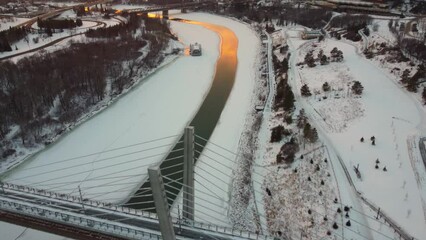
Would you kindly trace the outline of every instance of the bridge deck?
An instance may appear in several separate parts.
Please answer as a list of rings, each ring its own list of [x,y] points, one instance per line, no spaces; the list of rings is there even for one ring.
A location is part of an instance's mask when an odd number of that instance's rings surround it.
[[[2,221],[17,225],[55,234],[74,239],[82,240],[91,239],[119,240],[124,239],[103,234],[63,224],[44,220],[29,216],[23,216],[23,215],[10,212],[0,211],[0,221]]]

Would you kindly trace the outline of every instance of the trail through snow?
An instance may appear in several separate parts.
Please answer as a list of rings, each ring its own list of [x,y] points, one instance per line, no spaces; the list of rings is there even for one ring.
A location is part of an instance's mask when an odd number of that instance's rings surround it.
[[[419,239],[423,239],[426,234],[424,209],[424,201],[426,193],[423,189],[418,189],[409,157],[413,150],[407,144],[407,140],[412,137],[424,136],[425,112],[416,100],[379,69],[362,56],[358,55],[355,47],[344,42],[327,39],[324,48],[327,55],[334,46],[343,51],[344,60],[342,67],[347,69],[347,73],[355,81],[360,81],[364,87],[364,92],[358,100],[362,107],[363,114],[354,118],[347,124],[345,129],[340,131],[332,131],[326,122],[339,117],[339,111],[329,111],[326,116],[318,114],[320,103],[318,97],[302,98],[299,91],[303,83],[310,85],[319,85],[315,82],[325,75],[318,76],[318,71],[306,69],[301,70],[295,66],[295,62],[302,62],[304,57],[298,50],[291,54],[296,55],[291,67],[294,71],[294,77],[291,83],[296,96],[324,136],[323,140],[337,156],[341,158],[348,169],[356,187],[365,197],[377,205],[408,232]],[[292,38],[293,49],[311,47],[310,43],[306,43]],[[352,168],[358,164],[362,175],[362,180],[358,179]],[[335,109],[339,109],[340,100],[332,101]],[[374,135],[376,139],[376,146],[370,145],[370,139]],[[375,169],[375,160],[379,159],[379,169]],[[361,137],[367,140],[363,143],[359,142]],[[343,174],[340,182],[346,181]],[[339,96],[339,98],[352,97],[348,96]],[[383,171],[384,166],[388,171]],[[357,199],[354,195],[352,199]]]

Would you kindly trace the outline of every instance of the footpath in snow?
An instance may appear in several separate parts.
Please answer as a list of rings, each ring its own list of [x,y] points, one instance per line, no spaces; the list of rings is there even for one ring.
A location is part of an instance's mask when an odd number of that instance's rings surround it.
[[[423,239],[426,234],[426,220],[425,198],[426,193],[423,183],[418,181],[426,176],[424,170],[413,163],[413,158],[418,157],[417,140],[423,134],[422,130],[426,123],[424,108],[418,106],[418,102],[383,72],[359,54],[354,46],[347,43],[328,39],[322,43],[307,43],[303,41],[292,39],[293,48],[298,49],[296,59],[291,67],[294,71],[293,90],[298,97],[310,117],[323,135],[329,145],[344,162],[357,189],[366,198],[379,207],[405,230],[418,239]],[[294,66],[299,62],[303,62],[306,52],[310,50],[316,50],[315,57],[320,47],[328,55],[334,46],[343,52],[344,59],[343,63],[333,63],[329,66],[317,66],[313,68]],[[351,95],[349,85],[354,81],[360,81],[364,88],[361,98],[357,98]],[[307,98],[300,98],[300,87],[306,83],[310,88],[314,96]],[[322,93],[321,86],[327,80],[336,91],[330,93]],[[359,180],[352,168],[358,164],[362,176]],[[369,141],[373,135],[376,139],[374,147]],[[332,64],[339,64],[335,71],[331,70]],[[360,138],[364,137],[365,141],[361,143]],[[375,169],[377,159],[379,163]]]

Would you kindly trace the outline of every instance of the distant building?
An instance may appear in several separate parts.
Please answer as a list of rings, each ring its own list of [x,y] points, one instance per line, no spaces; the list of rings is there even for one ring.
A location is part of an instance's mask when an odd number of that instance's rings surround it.
[[[304,30],[306,31],[302,32],[301,37],[303,39],[312,39],[317,38],[323,35],[321,31],[319,30],[310,30],[312,31]]]
[[[200,56],[202,55],[202,51],[201,46],[199,43],[193,43],[195,44],[190,44],[190,55],[193,56]]]

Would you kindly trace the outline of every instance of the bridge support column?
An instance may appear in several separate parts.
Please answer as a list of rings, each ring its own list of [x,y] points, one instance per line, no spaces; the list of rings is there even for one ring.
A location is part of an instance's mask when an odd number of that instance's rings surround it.
[[[169,15],[168,10],[163,10],[162,13],[163,19],[169,19]]]
[[[148,172],[149,178],[154,200],[156,210],[160,225],[160,229],[162,236],[164,240],[176,240],[175,235],[171,217],[170,215],[167,198],[159,166],[149,167]]]
[[[185,128],[184,137],[184,170],[183,175],[184,173],[183,180],[183,218],[188,219],[194,221],[194,127],[190,126]]]

